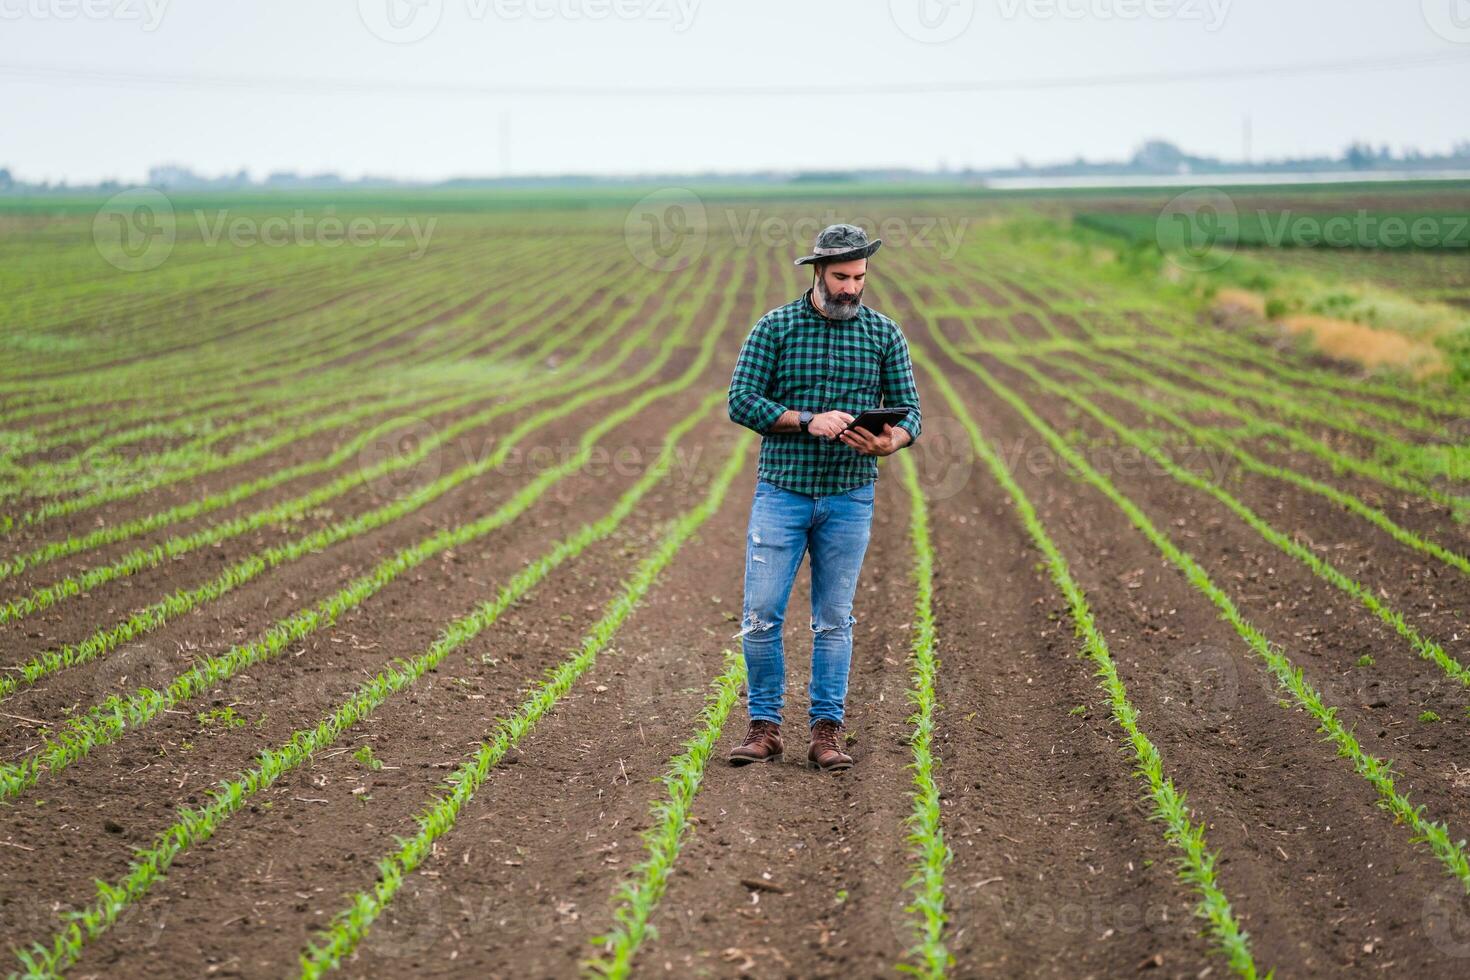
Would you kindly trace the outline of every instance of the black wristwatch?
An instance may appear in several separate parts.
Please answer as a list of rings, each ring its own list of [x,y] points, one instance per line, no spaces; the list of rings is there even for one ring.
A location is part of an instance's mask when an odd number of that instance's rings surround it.
[[[801,433],[809,434],[809,425],[815,416],[813,412],[804,410],[799,413],[799,424]]]

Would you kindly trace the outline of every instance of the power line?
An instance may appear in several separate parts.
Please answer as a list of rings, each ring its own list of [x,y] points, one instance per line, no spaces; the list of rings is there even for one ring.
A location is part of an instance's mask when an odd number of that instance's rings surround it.
[[[69,66],[0,64],[0,76],[45,83],[97,85],[172,86],[195,88],[281,90],[314,93],[329,91],[350,94],[395,95],[427,95],[476,98],[483,97],[583,98],[600,97],[738,97],[863,94],[870,95],[951,94],[1054,90],[1085,87],[1173,84],[1203,81],[1286,77],[1404,69],[1470,63],[1470,51],[1450,51],[1311,63],[1101,75],[938,82],[848,84],[713,86],[689,85],[663,86],[616,86],[480,85],[443,82],[404,82],[282,76],[253,76],[199,73],[157,73]]]

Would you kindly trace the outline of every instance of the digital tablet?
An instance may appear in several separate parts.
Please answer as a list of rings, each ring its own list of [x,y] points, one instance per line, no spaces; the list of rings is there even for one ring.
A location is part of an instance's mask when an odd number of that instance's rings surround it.
[[[885,425],[895,425],[907,417],[908,409],[884,408],[866,410],[859,414],[847,428],[860,427],[875,435],[881,435]]]

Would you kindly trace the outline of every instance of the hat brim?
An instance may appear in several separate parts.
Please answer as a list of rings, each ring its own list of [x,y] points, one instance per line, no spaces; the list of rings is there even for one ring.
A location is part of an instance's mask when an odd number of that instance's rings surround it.
[[[793,263],[797,266],[819,262],[838,262],[849,261],[868,257],[877,252],[882,243],[882,239],[875,239],[866,245],[844,252],[827,255],[809,255],[798,258]]]

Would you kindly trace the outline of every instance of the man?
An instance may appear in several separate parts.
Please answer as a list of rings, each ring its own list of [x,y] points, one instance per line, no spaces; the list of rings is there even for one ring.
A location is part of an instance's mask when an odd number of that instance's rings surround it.
[[[850,769],[853,759],[845,752],[844,713],[852,646],[852,604],[871,526],[878,458],[912,443],[921,431],[919,401],[905,337],[896,322],[862,304],[868,258],[882,245],[856,226],[835,223],[818,234],[812,253],[796,260],[796,265],[814,264],[814,283],[800,298],[761,317],[739,351],[728,395],[729,419],[763,434],[748,529],[741,638],[747,667],[749,724],[744,740],[728,754],[733,765],[780,759],[784,748],[780,732],[785,682],[782,628],[789,595],[804,554],[810,552],[813,647],[809,704],[809,763],[825,771]],[[905,408],[908,415],[878,435],[848,426],[861,411],[875,407]]]

